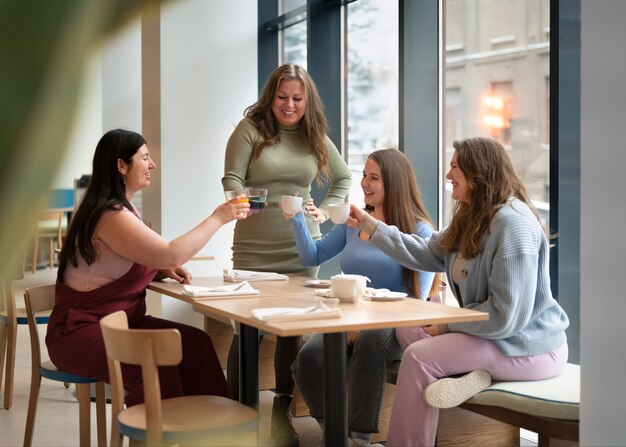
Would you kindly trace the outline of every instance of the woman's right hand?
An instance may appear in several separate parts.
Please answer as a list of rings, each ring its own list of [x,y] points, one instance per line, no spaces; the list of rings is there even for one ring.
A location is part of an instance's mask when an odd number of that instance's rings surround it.
[[[239,200],[244,196],[239,197],[239,196],[225,203],[219,205],[214,211],[212,215],[218,219],[223,224],[227,223],[233,220],[241,220],[247,218],[250,206],[248,202],[243,202]]]
[[[347,226],[352,228],[356,228],[358,224],[362,221],[366,213],[363,209],[356,205],[352,204],[350,206],[350,213],[348,218],[346,222]]]

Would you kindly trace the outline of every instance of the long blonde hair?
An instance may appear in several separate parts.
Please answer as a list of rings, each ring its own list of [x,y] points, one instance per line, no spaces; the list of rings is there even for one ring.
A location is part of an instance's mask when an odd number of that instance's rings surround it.
[[[414,232],[416,222],[426,222],[434,227],[433,222],[426,210],[414,172],[410,163],[406,156],[399,149],[383,149],[372,152],[367,159],[377,163],[380,168],[385,193],[383,201],[384,218],[387,224],[396,226],[400,231],[410,234]],[[405,287],[412,295],[417,297],[420,289],[417,272],[403,267],[403,278]],[[436,275],[434,281],[437,285],[439,291],[440,275]],[[371,207],[366,206],[367,211],[371,211]]]
[[[494,139],[482,137],[477,137],[453,142],[457,156],[457,165],[466,177],[468,188],[467,202],[458,201],[454,204],[451,223],[446,229],[440,240],[441,247],[448,252],[459,252],[466,259],[471,259],[479,253],[481,237],[488,231],[493,217],[498,210],[504,206],[511,197],[515,197],[528,205],[539,221],[538,214],[529,197],[522,181],[516,173],[509,157],[504,147]]]
[[[282,80],[296,80],[302,83],[305,91],[306,106],[304,115],[301,120],[301,126],[308,148],[316,158],[318,171],[318,182],[321,178],[328,180],[330,173],[328,151],[326,140],[328,125],[324,112],[323,104],[313,80],[303,67],[293,64],[282,64],[269,77],[258,100],[244,111],[244,116],[250,119],[259,131],[262,139],[255,144],[252,153],[252,160],[256,160],[264,148],[276,144],[280,141],[279,123],[273,113],[272,108],[278,88]]]

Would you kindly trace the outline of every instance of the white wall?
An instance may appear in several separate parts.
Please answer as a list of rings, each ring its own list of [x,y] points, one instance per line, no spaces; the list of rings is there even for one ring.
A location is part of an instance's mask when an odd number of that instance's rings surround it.
[[[162,133],[160,173],[161,177],[162,236],[170,240],[189,230],[209,215],[223,199],[221,184],[225,144],[236,123],[242,118],[243,110],[257,99],[257,0],[206,1],[202,0],[180,0],[163,5],[161,16],[161,129]],[[141,20],[137,18],[105,41],[95,53],[85,72],[85,85],[81,105],[71,140],[71,146],[54,188],[72,188],[74,178],[91,171],[91,162],[97,142],[105,131],[118,127],[141,132]],[[195,276],[221,275],[221,268],[230,266],[233,223],[221,229],[201,253],[214,256],[214,261],[191,262],[187,265]],[[187,306],[164,296],[163,313],[164,317],[199,325],[202,319]],[[152,304],[151,308],[158,314],[160,306]]]
[[[162,8],[161,23],[161,92],[162,124],[161,159],[162,205],[162,235],[169,240],[190,229],[209,215],[216,206],[224,201],[221,183],[226,142],[235,125],[243,117],[243,110],[257,99],[257,0],[232,0],[225,2],[198,0],[186,0],[168,4]],[[233,222],[221,229],[201,252],[216,257],[214,261],[192,262],[187,265],[195,276],[220,275],[223,267],[230,267]],[[164,317],[193,322],[200,320],[187,306],[164,297],[163,304]]]
[[[102,60],[103,85],[102,89],[103,103],[103,112],[102,133],[115,128],[122,128],[141,133],[141,21],[138,17],[116,33],[103,43]]]
[[[102,72],[101,53],[98,49],[87,62],[84,71],[79,102],[74,126],[71,132],[63,163],[51,188],[66,189],[73,189],[73,180],[83,175],[91,173],[92,167],[92,160],[95,147],[102,134],[102,118],[103,114],[102,103]]]
[[[69,146],[52,188],[73,188],[73,179],[91,173],[93,155],[97,143],[105,131],[120,127],[141,132],[141,37],[140,19],[136,19],[121,29],[97,47],[85,65],[79,103],[75,121],[69,140]]]
[[[580,445],[590,446],[626,445],[626,385],[624,379],[626,368],[626,294],[623,287],[626,247],[626,150],[624,142],[626,108],[626,2],[622,0],[582,0],[581,5],[581,269],[581,362],[582,380]]]

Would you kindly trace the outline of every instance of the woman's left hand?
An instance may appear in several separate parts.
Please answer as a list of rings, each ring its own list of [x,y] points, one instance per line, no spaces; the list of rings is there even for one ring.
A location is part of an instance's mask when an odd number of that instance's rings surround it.
[[[190,284],[192,277],[191,273],[185,267],[181,266],[175,269],[165,269],[160,271],[164,276],[175,280],[182,284]]]
[[[360,334],[360,331],[351,331],[346,333],[346,342],[348,346],[355,345],[353,344],[357,341],[356,340]]]
[[[435,336],[444,334],[449,332],[447,324],[432,324],[434,325],[422,326],[423,331],[434,337]]]
[[[315,206],[313,201],[311,200],[306,203],[306,209],[309,215],[309,216],[313,217],[313,221],[318,223],[320,224],[326,221],[327,219],[326,217],[320,209]]]

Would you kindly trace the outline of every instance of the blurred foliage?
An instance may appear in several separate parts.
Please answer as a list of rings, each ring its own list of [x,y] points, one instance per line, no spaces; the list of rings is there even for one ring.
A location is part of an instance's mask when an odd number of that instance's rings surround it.
[[[48,191],[63,158],[76,113],[83,69],[91,53],[98,43],[126,23],[151,8],[160,8],[162,1],[152,0],[0,0],[0,211],[2,218],[0,224],[0,280],[9,277],[16,260],[24,257],[24,249],[39,212],[46,203]]]

